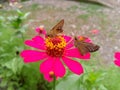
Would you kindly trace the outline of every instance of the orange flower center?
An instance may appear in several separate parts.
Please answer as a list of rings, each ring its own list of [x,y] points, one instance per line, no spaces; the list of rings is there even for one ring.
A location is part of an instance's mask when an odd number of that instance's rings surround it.
[[[63,55],[66,44],[66,43],[65,39],[61,36],[57,36],[52,38],[48,37],[45,39],[46,48],[46,52],[49,56],[56,57],[61,57]]]

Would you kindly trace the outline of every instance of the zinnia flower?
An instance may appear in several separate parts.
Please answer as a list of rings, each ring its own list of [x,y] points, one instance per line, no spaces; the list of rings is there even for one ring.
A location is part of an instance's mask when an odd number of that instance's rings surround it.
[[[45,35],[46,34],[46,30],[45,30],[43,25],[42,25],[38,27],[36,27],[35,31],[36,29],[36,32],[40,35],[41,34]]]
[[[114,64],[119,67],[120,67],[120,52],[116,52],[114,56],[115,57]]]
[[[78,62],[72,59],[73,58],[85,59],[86,60],[90,59],[90,53],[87,53],[85,56],[81,55],[77,48],[74,47],[74,42],[73,38],[63,35],[65,36],[57,36],[52,38],[44,36],[44,37],[39,36],[35,36],[32,40],[27,40],[26,39],[25,44],[31,47],[36,48],[36,50],[23,50],[21,53],[21,57],[25,58],[24,59],[24,62],[27,63],[39,61],[43,61],[42,62],[40,66],[40,71],[44,76],[45,79],[49,81],[51,81],[53,80],[53,76],[58,77],[63,77],[65,74],[66,70],[64,66],[65,65],[74,73],[79,75],[83,73],[83,69],[82,65]]]

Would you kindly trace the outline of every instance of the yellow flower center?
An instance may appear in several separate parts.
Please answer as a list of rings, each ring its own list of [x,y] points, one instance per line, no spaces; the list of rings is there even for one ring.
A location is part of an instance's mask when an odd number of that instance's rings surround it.
[[[45,39],[46,48],[46,52],[49,56],[56,57],[61,57],[63,55],[66,44],[66,43],[65,39],[61,36],[57,36],[52,38],[48,37]]]

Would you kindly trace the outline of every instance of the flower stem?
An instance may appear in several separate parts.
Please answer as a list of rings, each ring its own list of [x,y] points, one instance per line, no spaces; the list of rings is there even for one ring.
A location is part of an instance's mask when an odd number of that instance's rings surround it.
[[[24,42],[25,39],[23,33],[21,33],[22,41]],[[25,50],[25,45],[23,46],[24,48]]]
[[[24,38],[24,37],[22,32],[21,35],[23,41],[23,43],[25,39]]]
[[[56,84],[56,77],[54,75],[53,84],[53,90],[55,90]]]

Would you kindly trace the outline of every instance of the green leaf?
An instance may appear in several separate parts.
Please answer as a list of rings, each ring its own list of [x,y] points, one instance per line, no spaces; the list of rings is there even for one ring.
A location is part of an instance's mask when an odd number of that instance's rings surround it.
[[[23,87],[19,87],[19,89],[17,90],[27,90]]]
[[[22,36],[22,35],[21,31],[16,31],[15,33],[15,37],[16,36],[21,38]]]
[[[13,72],[9,70],[10,71],[6,71],[6,77],[11,77],[13,74]]]
[[[14,58],[12,64],[12,68],[11,68],[15,75],[17,72],[20,73],[23,66],[23,64],[22,60],[18,58]]]
[[[109,90],[102,84],[100,85],[98,90]]]
[[[23,68],[24,63],[23,62],[20,58],[13,58],[12,62],[11,60],[4,64],[3,66],[4,66],[11,70],[14,74],[19,73],[20,73],[22,68]]]
[[[28,13],[25,13],[21,19],[26,19],[30,14],[30,12],[26,12]]]
[[[14,90],[13,86],[10,86],[6,89],[9,90]]]
[[[6,79],[2,79],[1,84],[0,82],[0,87],[4,87],[7,86],[8,80]]]
[[[56,90],[78,90],[79,86],[78,88],[79,85],[79,82],[78,81],[80,77],[79,75],[71,75],[69,76],[64,80],[65,79],[61,80],[61,82],[56,86]]]
[[[26,24],[22,26],[19,30],[21,33],[25,33],[26,29],[27,31],[28,24]]]

